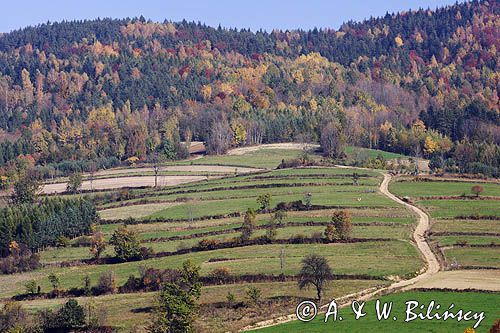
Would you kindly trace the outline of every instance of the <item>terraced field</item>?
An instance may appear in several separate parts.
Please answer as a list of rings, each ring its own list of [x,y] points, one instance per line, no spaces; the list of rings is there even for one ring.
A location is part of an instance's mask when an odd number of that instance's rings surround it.
[[[392,184],[391,191],[401,196],[408,196],[427,211],[433,219],[430,236],[436,247],[442,252],[445,266],[449,268],[489,268],[498,269],[500,261],[500,186],[499,182],[492,182],[450,179],[450,180],[426,177],[427,181],[416,181],[406,178]],[[474,185],[480,185],[484,191],[477,197],[471,190]],[[500,280],[500,270],[498,276]]]
[[[124,263],[115,263],[111,260],[114,255],[113,247],[108,246],[100,263],[90,261],[91,255],[87,246],[78,246],[79,240],[74,240],[70,247],[45,249],[41,254],[43,268],[33,272],[9,276],[0,276],[0,297],[4,299],[23,293],[26,282],[36,280],[43,292],[51,289],[47,276],[52,273],[59,277],[61,289],[81,288],[83,279],[88,276],[94,286],[103,273],[113,271],[118,286],[123,285],[131,275],[138,276],[142,268],[153,267],[157,269],[179,268],[187,258],[200,265],[202,277],[208,277],[218,269],[225,269],[239,283],[220,286],[205,284],[201,305],[217,313],[210,317],[202,310],[197,325],[204,327],[204,331],[216,331],[234,330],[270,316],[263,311],[267,307],[273,308],[273,316],[279,316],[292,310],[297,299],[313,296],[313,291],[300,291],[294,279],[301,267],[301,261],[307,254],[314,253],[325,256],[339,280],[334,282],[326,294],[337,297],[371,287],[387,285],[392,281],[416,275],[423,268],[423,261],[410,239],[416,218],[406,210],[380,193],[378,187],[383,177],[379,172],[341,168],[310,168],[268,170],[247,174],[228,174],[201,181],[158,188],[128,189],[126,193],[109,191],[91,195],[98,205],[102,221],[99,228],[107,241],[119,226],[126,224],[128,229],[137,232],[143,246],[153,248],[154,256],[146,260]],[[110,308],[110,322],[128,331],[135,325],[140,332],[148,317],[147,312],[136,310],[145,306],[152,297],[151,293],[98,296],[95,301],[103,303],[112,299],[117,304]],[[234,292],[239,302],[245,301],[245,290],[251,286],[261,288],[263,300],[262,312],[255,317],[235,322],[227,319],[232,315],[214,310],[214,304],[224,302],[228,291]],[[205,158],[206,162],[264,168],[275,166],[284,158],[296,157],[302,151],[273,149],[252,151],[241,155]],[[351,213],[353,225],[352,242],[324,243],[322,233],[336,210],[347,210]],[[242,215],[249,207],[257,210],[256,226],[250,243],[214,249],[197,249],[201,241],[212,241],[221,244],[232,244],[241,233]],[[286,216],[278,227],[274,241],[260,241],[266,233],[273,211],[278,206],[283,207],[292,202],[299,203],[297,208],[285,208]],[[55,306],[61,299],[25,301],[26,306],[33,310]],[[258,195],[270,194],[270,207],[261,211],[257,201]],[[118,321],[119,311],[126,311],[128,320]],[[260,276],[260,281],[244,282],[250,276]],[[352,184],[354,171],[360,176],[357,185]],[[241,309],[232,309],[234,315],[241,314]],[[202,159],[191,162],[196,166]],[[220,322],[226,322],[226,326],[219,327]],[[81,301],[86,302],[89,298],[81,297]],[[281,275],[285,280],[275,281]]]

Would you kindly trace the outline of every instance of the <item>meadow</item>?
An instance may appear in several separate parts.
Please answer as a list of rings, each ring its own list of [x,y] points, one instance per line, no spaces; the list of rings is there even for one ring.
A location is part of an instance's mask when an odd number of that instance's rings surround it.
[[[393,309],[388,320],[377,320],[375,309],[375,300],[367,302],[364,308],[367,315],[356,321],[350,307],[340,309],[339,314],[344,320],[334,322],[330,319],[326,324],[324,320],[324,315],[319,315],[315,320],[305,323],[297,321],[254,331],[261,333],[296,332],[322,333],[327,332],[419,332],[433,332],[437,333],[446,332],[464,332],[466,328],[472,327],[476,321],[472,320],[468,322],[449,319],[445,321],[431,320],[415,320],[405,323],[406,315],[406,302],[410,300],[416,300],[421,304],[427,305],[432,301],[441,305],[441,309],[447,309],[453,303],[456,309],[470,310],[476,312],[484,312],[485,317],[475,332],[488,332],[493,323],[499,316],[500,293],[463,292],[435,291],[412,291],[377,297],[382,302],[393,302]],[[432,313],[436,313],[435,309]],[[397,320],[393,320],[395,316]]]
[[[150,247],[155,253],[166,253],[158,257],[125,263],[90,263],[91,254],[87,246],[78,246],[79,239],[72,240],[70,246],[44,249],[40,254],[43,267],[36,271],[0,277],[0,298],[4,299],[24,293],[26,283],[34,279],[44,293],[51,290],[48,276],[53,273],[59,278],[61,289],[82,288],[85,276],[95,285],[103,273],[113,272],[118,286],[123,285],[130,276],[138,276],[141,269],[152,267],[158,269],[179,268],[188,258],[201,267],[201,275],[208,278],[216,269],[224,269],[233,277],[264,275],[264,281],[204,286],[200,304],[213,310],[214,304],[224,303],[228,292],[233,292],[241,302],[245,302],[245,290],[252,286],[261,289],[264,307],[274,308],[275,316],[292,310],[295,300],[314,296],[311,290],[299,290],[294,277],[299,273],[302,259],[308,254],[314,253],[326,257],[335,275],[344,277],[327,290],[327,295],[337,297],[370,287],[387,285],[391,281],[416,275],[424,265],[410,238],[416,217],[378,191],[383,175],[377,171],[327,167],[314,167],[287,169],[273,169],[284,159],[294,158],[304,153],[300,150],[260,149],[240,155],[211,156],[177,164],[182,166],[223,165],[268,169],[245,174],[241,173],[213,174],[203,181],[156,188],[133,188],[122,190],[111,190],[82,195],[92,198],[97,205],[102,222],[98,229],[108,241],[115,230],[124,225],[137,234],[142,246]],[[257,210],[256,228],[250,240],[259,240],[266,234],[275,206],[296,202],[305,203],[308,197],[308,209],[289,210],[276,231],[276,244],[254,244],[177,254],[176,251],[197,247],[201,241],[232,242],[241,235],[242,215],[249,207]],[[142,328],[148,317],[147,311],[139,310],[151,306],[154,292],[95,296],[91,301],[103,305],[111,301],[116,303],[108,308],[109,322],[128,331],[135,324]],[[360,240],[353,243],[331,243],[315,242],[308,244],[292,243],[292,239],[321,239],[333,213],[339,210],[348,210],[352,217],[352,237]],[[46,300],[35,299],[23,303],[32,311],[61,305],[62,299]],[[263,312],[253,318],[237,322],[227,321],[226,329],[238,329],[268,315]],[[201,312],[198,324],[213,331],[217,324]],[[262,211],[257,199],[260,195],[270,195],[270,206]],[[124,170],[107,170],[106,174],[117,176],[137,174],[137,169],[129,172]],[[104,259],[113,257],[115,253],[111,245],[101,254]],[[265,280],[280,275],[292,280],[278,281]],[[120,310],[130,314],[130,318],[120,321]],[[79,297],[78,301],[88,302],[91,298]],[[359,178],[355,184],[353,173],[358,173]],[[284,306],[279,312],[276,303]],[[312,153],[311,159],[321,159]]]
[[[427,181],[417,181],[409,177],[404,177],[399,181],[393,182],[390,188],[392,192],[402,197],[406,196],[411,197],[414,202],[428,212],[432,219],[432,226],[430,234],[430,238],[443,253],[446,266],[455,265],[464,268],[497,268],[500,261],[500,242],[498,241],[500,234],[500,184],[496,181],[445,179],[434,178],[430,177]],[[472,187],[476,185],[482,186],[483,192],[477,197],[472,191]]]

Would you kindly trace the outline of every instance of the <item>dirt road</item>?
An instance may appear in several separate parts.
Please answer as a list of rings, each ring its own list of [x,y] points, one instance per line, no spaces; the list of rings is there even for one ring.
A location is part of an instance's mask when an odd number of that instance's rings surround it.
[[[430,277],[414,284],[412,287],[417,288],[445,288],[462,290],[471,289],[500,291],[500,270],[494,270],[482,269],[480,270],[463,270],[441,271]]]
[[[388,191],[388,187],[392,177],[388,174],[384,174],[384,178],[379,188],[382,193],[392,200],[404,206],[410,210],[416,213],[419,217],[418,223],[413,234],[414,240],[426,264],[425,270],[417,276],[408,280],[404,280],[394,283],[389,286],[381,288],[372,288],[361,291],[357,293],[345,296],[336,300],[340,307],[348,306],[352,300],[365,301],[383,293],[386,294],[398,290],[403,290],[410,289],[417,283],[428,279],[436,274],[440,268],[439,262],[426,241],[425,234],[430,227],[428,215],[423,211],[417,207],[403,201]],[[295,320],[297,319],[294,313],[291,315],[264,321],[243,329],[242,331],[253,330],[276,325]],[[327,305],[322,306],[324,309]]]
[[[402,205],[416,213],[420,218],[413,234],[414,240],[417,246],[425,260],[427,265],[426,271],[412,279],[403,281],[390,286],[397,288],[404,286],[408,286],[413,284],[435,274],[439,271],[440,267],[438,260],[430,248],[425,238],[425,234],[430,228],[429,218],[427,214],[419,208],[403,201],[391,193],[389,191],[388,186],[392,178],[389,174],[384,174],[384,179],[380,187],[380,191],[390,199]]]

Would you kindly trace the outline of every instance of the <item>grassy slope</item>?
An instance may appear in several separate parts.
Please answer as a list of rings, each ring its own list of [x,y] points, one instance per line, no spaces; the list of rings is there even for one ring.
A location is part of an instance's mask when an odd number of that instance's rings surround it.
[[[485,318],[476,332],[487,332],[494,320],[500,316],[500,310],[498,306],[500,299],[500,293],[450,292],[406,292],[386,296],[380,299],[384,302],[394,302],[392,315],[397,317],[397,321],[390,319],[386,321],[378,321],[375,314],[375,301],[368,302],[365,306],[366,316],[356,321],[350,308],[341,309],[340,314],[345,320],[341,321],[324,323],[321,316],[309,323],[303,323],[296,321],[260,330],[256,332],[269,333],[279,333],[284,332],[288,333],[301,332],[315,333],[338,332],[387,332],[412,332],[416,333],[427,332],[441,333],[456,332],[462,332],[468,327],[472,327],[476,321],[467,322],[463,321],[459,322],[451,320],[441,321],[416,320],[404,323],[405,316],[406,300],[416,300],[421,304],[428,304],[432,299],[441,304],[442,310],[446,310],[451,303],[455,303],[455,309],[473,310],[478,312],[485,311]]]
[[[394,182],[390,188],[394,194],[402,196],[420,197],[429,196],[459,196],[463,194],[468,195],[474,195],[471,191],[471,187],[478,184],[470,182],[441,182],[437,181],[429,182],[415,182],[405,181],[403,182]],[[488,183],[479,183],[484,189],[483,196],[500,196],[500,184]]]

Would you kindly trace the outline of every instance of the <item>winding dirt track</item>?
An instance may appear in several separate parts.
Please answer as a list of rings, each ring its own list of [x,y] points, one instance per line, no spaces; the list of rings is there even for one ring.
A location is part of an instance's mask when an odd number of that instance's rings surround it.
[[[420,274],[412,279],[399,281],[386,287],[378,288],[371,288],[336,299],[340,307],[348,306],[352,300],[363,301],[367,300],[381,294],[386,294],[398,290],[405,290],[410,289],[418,282],[425,280],[434,275],[440,270],[439,262],[426,241],[425,236],[426,231],[430,228],[429,218],[427,214],[417,207],[403,201],[388,191],[388,186],[393,177],[385,172],[384,177],[379,189],[382,193],[392,200],[404,206],[414,212],[419,216],[419,220],[417,226],[414,231],[413,236],[414,240],[426,263],[425,270]],[[267,320],[245,328],[241,331],[253,330],[276,325],[295,320],[297,319],[295,314],[291,314],[283,317]],[[321,308],[327,307],[327,305],[323,305]]]

